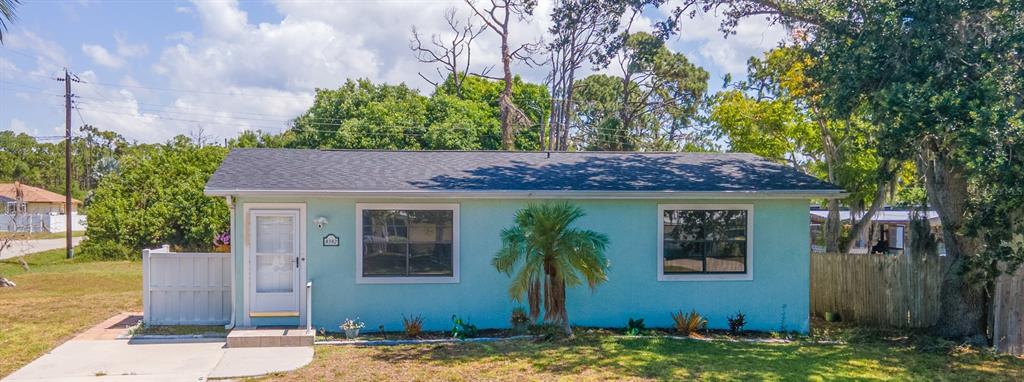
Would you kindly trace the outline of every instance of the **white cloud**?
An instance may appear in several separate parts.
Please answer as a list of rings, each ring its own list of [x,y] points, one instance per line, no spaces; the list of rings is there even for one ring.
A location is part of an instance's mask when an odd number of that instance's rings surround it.
[[[94,87],[97,93],[82,110],[86,121],[143,141],[160,141],[201,128],[219,139],[230,137],[247,128],[281,132],[289,120],[307,109],[312,102],[314,89],[338,87],[347,78],[364,78],[391,83],[404,82],[427,93],[429,86],[416,72],[433,73],[431,66],[417,62],[409,47],[410,29],[414,24],[423,35],[450,33],[443,19],[445,9],[453,7],[464,20],[471,12],[463,2],[456,0],[409,3],[404,1],[335,3],[310,1],[297,2],[281,0],[274,3],[281,20],[254,24],[236,1],[215,2],[197,1],[177,11],[194,15],[200,22],[201,30],[184,30],[167,35],[154,50],[160,54],[151,69],[168,85],[152,85],[124,75],[117,82],[121,87]],[[785,35],[784,30],[752,19],[742,23],[736,34],[725,40],[717,29],[720,17],[704,15],[693,20],[683,19],[681,35],[671,43],[714,73],[728,72],[740,76],[745,74],[745,60],[770,48]],[[552,1],[542,0],[531,22],[513,24],[513,46],[545,36]],[[488,30],[473,45],[474,71],[491,65],[500,72],[497,38]],[[150,47],[116,35],[116,55],[96,44],[92,50],[105,52],[108,58],[127,64],[129,58],[147,55]],[[516,65],[513,70],[529,81],[542,82],[547,69]],[[646,29],[655,15],[638,20],[637,30]],[[142,88],[147,86],[175,88],[175,92]]]
[[[143,43],[135,44],[129,43],[123,35],[115,34],[114,36],[116,43],[118,55],[124,58],[132,58],[146,55],[149,51],[147,45]]]
[[[20,77],[18,74],[21,72],[15,64],[6,58],[0,57],[0,79],[8,80],[13,79]]]
[[[32,132],[29,132],[27,126],[25,122],[21,120],[16,118],[12,118],[9,123],[7,129],[16,133],[27,133],[32,134]]]
[[[699,13],[694,19],[682,19],[681,24],[681,30],[679,37],[680,41],[697,44],[698,48],[696,52],[706,63],[711,65],[710,70],[729,73],[736,77],[746,77],[746,61],[753,56],[760,56],[765,51],[772,49],[787,38],[787,33],[784,27],[780,25],[772,25],[763,19],[755,18],[744,19],[735,30],[735,34],[726,36],[718,29],[724,16],[716,14]]]
[[[99,65],[114,68],[119,68],[125,63],[122,59],[111,53],[105,48],[101,46],[92,44],[82,44],[82,51],[93,60],[93,62]]]
[[[54,42],[41,37],[32,32],[25,30],[4,35],[6,46],[24,53],[35,57],[36,67],[28,72],[31,76],[44,77],[48,77],[60,70],[67,65],[71,65],[70,60],[66,56],[63,47]]]

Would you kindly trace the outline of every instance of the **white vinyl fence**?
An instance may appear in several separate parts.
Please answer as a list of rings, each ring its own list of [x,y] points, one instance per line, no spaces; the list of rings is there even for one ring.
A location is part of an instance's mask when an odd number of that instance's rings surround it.
[[[30,233],[41,232],[57,233],[66,231],[66,215],[36,214],[24,214],[18,215],[4,214],[0,214],[0,232],[26,232]],[[74,213],[72,215],[72,231],[85,231],[87,224],[87,216]]]
[[[230,253],[184,253],[170,252],[167,245],[161,248],[143,251],[144,321],[147,325],[205,325],[226,324],[230,321],[231,307],[231,290],[232,274]]]

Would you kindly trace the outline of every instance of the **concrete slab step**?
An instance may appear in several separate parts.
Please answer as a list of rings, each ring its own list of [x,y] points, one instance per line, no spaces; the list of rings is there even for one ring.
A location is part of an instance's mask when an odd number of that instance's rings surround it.
[[[303,328],[274,328],[261,327],[257,328],[237,328],[230,331],[227,336],[227,348],[279,347],[291,347],[312,346],[314,342],[314,338],[315,332],[308,332]]]

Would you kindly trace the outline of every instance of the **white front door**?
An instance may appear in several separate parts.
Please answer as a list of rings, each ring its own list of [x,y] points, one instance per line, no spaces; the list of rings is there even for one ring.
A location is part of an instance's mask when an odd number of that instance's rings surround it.
[[[301,269],[304,265],[303,256],[301,252],[300,213],[296,210],[252,210],[250,214],[250,251],[249,255],[251,310],[250,315],[272,314],[279,317],[298,316],[300,311],[301,281]]]

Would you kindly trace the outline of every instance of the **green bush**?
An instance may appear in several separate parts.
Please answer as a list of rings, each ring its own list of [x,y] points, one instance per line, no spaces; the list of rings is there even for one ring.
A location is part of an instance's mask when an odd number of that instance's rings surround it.
[[[121,158],[118,170],[102,178],[91,198],[89,221],[86,234],[92,241],[116,243],[136,251],[169,243],[175,250],[204,251],[211,249],[216,235],[229,229],[229,209],[223,198],[206,197],[203,193],[205,183],[222,161],[227,151],[224,147],[195,145],[185,137],[180,136],[165,144],[135,146]]]
[[[139,260],[141,257],[141,252],[132,249],[117,242],[93,239],[87,239],[80,244],[76,251],[76,257],[85,260],[96,260],[100,261],[111,260]]]
[[[625,334],[631,336],[640,336],[645,334],[646,330],[646,326],[643,318],[635,319],[629,317],[625,330]]]
[[[453,326],[451,333],[453,338],[461,339],[474,338],[478,336],[478,327],[467,320],[463,320],[456,315],[452,315]]]

